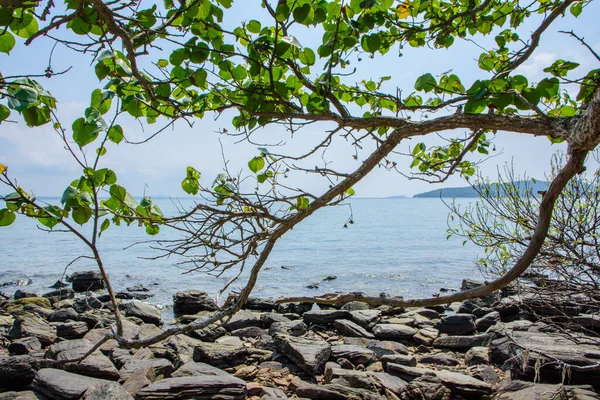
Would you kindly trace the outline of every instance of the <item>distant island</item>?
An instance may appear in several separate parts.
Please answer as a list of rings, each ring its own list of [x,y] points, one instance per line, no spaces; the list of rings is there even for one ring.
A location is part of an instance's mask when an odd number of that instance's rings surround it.
[[[464,187],[455,187],[438,189],[414,195],[413,198],[475,198],[480,196],[478,192],[473,186],[466,186]],[[527,190],[535,195],[540,191],[545,191],[548,187],[548,182],[539,180],[530,180],[528,181],[517,181],[513,182],[519,189],[521,195],[525,195]],[[501,187],[496,183],[488,185],[484,185],[489,187],[493,194],[496,195],[500,189],[503,192]],[[483,188],[480,184],[478,187]]]
[[[407,199],[408,197],[409,196],[401,195],[395,195],[393,196],[385,197],[385,199]]]

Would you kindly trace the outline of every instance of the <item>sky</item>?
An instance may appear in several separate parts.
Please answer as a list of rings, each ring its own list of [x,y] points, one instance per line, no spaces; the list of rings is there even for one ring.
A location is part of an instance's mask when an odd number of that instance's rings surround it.
[[[251,175],[246,163],[258,153],[258,145],[242,142],[237,138],[218,134],[223,129],[233,132],[228,114],[215,118],[212,114],[190,126],[182,121],[143,145],[120,144],[109,147],[102,164],[116,171],[120,183],[135,195],[186,196],[179,185],[189,164],[203,173],[202,183],[208,186],[221,170],[226,159],[230,171],[241,171],[245,175]],[[10,117],[15,123],[0,123],[0,163],[7,165],[11,176],[17,178],[20,185],[38,196],[60,196],[71,181],[78,178],[81,172],[51,127],[28,128],[20,118]],[[393,93],[397,87],[409,94],[417,77],[426,72],[438,75],[452,69],[466,83],[487,76],[478,69],[476,60],[482,47],[493,41],[493,34],[476,43],[460,41],[448,50],[403,49],[401,58],[396,50],[374,60],[365,57],[355,64],[357,72],[351,79],[355,80],[391,75],[393,79],[386,84]],[[600,2],[591,2],[578,19],[569,14],[546,32],[537,51],[517,72],[526,75],[532,83],[543,79],[546,75],[542,70],[559,58],[581,63],[578,71],[583,73],[600,66],[583,46],[558,30],[573,30],[587,41],[596,51],[600,53],[600,33],[595,16],[600,15]],[[55,72],[71,68],[67,73],[39,81],[58,99],[58,114],[64,126],[69,126],[88,107],[91,90],[102,86],[96,78],[89,54],[78,54],[58,45],[53,54],[51,64]],[[482,174],[493,179],[498,169],[511,162],[517,174],[542,179],[550,167],[550,158],[554,152],[565,149],[565,145],[553,145],[545,138],[499,132],[494,141],[496,152],[480,166]],[[380,168],[356,185],[355,190],[358,197],[383,197],[397,195],[411,195],[445,186],[466,186],[466,181],[455,176],[440,186],[408,179],[397,173]],[[42,74],[48,65],[53,42],[41,37],[28,47],[20,41],[10,55],[0,54],[0,71],[5,76],[20,74]],[[297,154],[318,142],[330,125],[311,125],[292,136],[280,127],[268,127],[254,137],[255,142],[264,144],[283,143],[279,146],[267,146],[272,152]],[[367,143],[355,161],[353,148],[342,139],[338,139],[324,157],[338,168],[349,171],[355,169],[373,147]],[[244,0],[225,15],[229,23],[258,18],[262,11],[259,0]],[[286,185],[305,188],[316,193],[326,190],[328,184],[310,175],[299,173],[289,177]],[[143,140],[157,129],[127,118],[121,122],[130,141]],[[309,45],[320,38],[318,29],[304,29],[293,33],[303,45]],[[520,31],[523,38],[527,38],[536,26],[529,24]],[[423,138],[402,144],[398,150],[407,151]],[[397,156],[398,165],[406,168],[412,160]],[[153,58],[168,58],[169,49],[164,48],[163,55],[159,52],[152,54]],[[440,141],[433,137],[424,141],[429,145]],[[322,163],[321,154],[313,163]]]

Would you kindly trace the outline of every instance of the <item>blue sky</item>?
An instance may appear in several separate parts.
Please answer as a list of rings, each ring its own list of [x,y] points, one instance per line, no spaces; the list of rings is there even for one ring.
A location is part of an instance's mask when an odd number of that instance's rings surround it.
[[[136,195],[142,194],[184,196],[179,184],[184,176],[186,166],[192,165],[203,173],[203,182],[208,185],[223,168],[222,149],[231,171],[241,170],[248,175],[247,161],[258,153],[257,146],[247,143],[236,143],[240,139],[220,135],[215,132],[224,128],[233,131],[227,114],[216,119],[212,116],[194,122],[193,128],[181,122],[144,145],[135,146],[124,144],[109,147],[103,163],[115,170],[121,183]],[[22,186],[38,195],[60,195],[72,180],[78,178],[80,171],[63,147],[62,142],[49,126],[30,129],[19,118],[11,118],[17,122],[0,124],[0,162],[9,166],[11,176],[17,178]],[[409,94],[417,77],[427,71],[437,76],[451,69],[462,78],[465,85],[486,75],[475,66],[481,49],[471,42],[461,41],[448,50],[404,49],[402,58],[394,51],[373,61],[365,57],[354,65],[359,69],[353,78],[358,80],[389,75],[393,77],[387,87],[393,92],[397,86]],[[572,29],[586,40],[596,51],[600,53],[600,30],[595,19],[600,13],[600,3],[592,2],[577,20],[569,14],[550,29],[542,39],[541,45],[531,59],[519,68],[519,72],[527,76],[531,82],[540,81],[545,75],[541,70],[560,58],[579,62],[581,74],[593,68],[599,68],[598,64],[578,42],[556,31]],[[39,81],[58,99],[58,113],[64,126],[70,126],[73,120],[81,116],[88,104],[91,91],[101,86],[94,74],[89,55],[75,53],[59,45],[53,54],[52,65],[55,72],[72,67],[68,73]],[[549,167],[549,161],[553,151],[564,150],[564,146],[551,146],[547,139],[499,132],[495,141],[496,149],[495,156],[484,163],[482,169],[483,175],[495,177],[497,168],[512,160],[517,173],[542,178]],[[10,55],[0,54],[0,71],[5,76],[17,74],[40,74],[45,71],[53,42],[42,37],[28,47],[19,42]],[[360,197],[375,197],[397,195],[411,195],[440,187],[417,181],[410,181],[398,174],[380,168],[354,188]],[[284,141],[285,145],[273,151],[296,153],[312,145],[321,138],[328,125],[313,125],[292,136],[281,128],[270,127],[257,134],[254,140],[269,143]],[[327,151],[326,157],[341,169],[350,170],[355,168],[371,147],[367,144],[358,161],[352,158],[353,149],[341,139]],[[256,18],[261,12],[258,0],[247,0],[239,3],[227,16],[229,23]],[[152,133],[155,127],[144,126],[131,119],[121,121],[130,141],[143,139]],[[320,192],[327,184],[304,174],[295,174],[286,184]],[[302,44],[309,45],[319,38],[319,29],[305,29],[292,32]],[[463,186],[466,182],[457,177],[446,182],[444,186]],[[521,38],[527,38],[536,25],[528,24],[521,30]],[[489,35],[477,43],[484,47],[494,39]],[[399,165],[407,167],[411,161],[406,158],[397,158]],[[168,52],[166,48],[163,54],[153,54],[152,58],[168,58]],[[407,142],[399,149],[405,151],[417,142]],[[256,10],[249,8],[248,4],[255,4]],[[436,143],[433,138],[426,143]]]

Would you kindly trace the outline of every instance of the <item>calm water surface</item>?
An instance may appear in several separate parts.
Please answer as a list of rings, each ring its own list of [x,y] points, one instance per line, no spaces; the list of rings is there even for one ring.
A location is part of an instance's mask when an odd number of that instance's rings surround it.
[[[463,278],[481,278],[474,262],[482,251],[474,246],[463,246],[461,238],[446,239],[448,210],[441,199],[355,199],[351,201],[354,224],[343,227],[351,214],[348,206],[334,207],[319,211],[281,239],[261,273],[253,295],[263,297],[310,295],[338,291],[362,291],[372,294],[386,293],[408,297],[428,296],[442,288],[458,288]],[[139,245],[126,249],[127,245],[150,239],[141,228],[131,227],[111,227],[100,239],[100,250],[116,291],[141,282],[156,295],[148,301],[169,306],[176,291],[194,288],[206,291],[214,295],[229,277],[214,278],[201,273],[183,274],[184,270],[176,265],[177,259],[146,260],[140,257],[151,257],[159,254],[147,245]],[[19,279],[32,278],[33,284],[22,289],[40,294],[50,290],[48,286],[60,278],[67,264],[80,254],[87,254],[85,246],[69,233],[50,233],[40,230],[33,221],[20,217],[12,226],[0,229],[0,284]],[[169,199],[154,200],[166,215],[173,215],[177,209]],[[89,260],[79,260],[68,268],[68,273],[95,268]],[[175,232],[163,229],[158,237],[165,239],[174,237]],[[19,288],[5,285],[0,290],[10,295]],[[338,276],[335,280],[323,282],[323,278],[332,275]],[[310,283],[319,283],[319,289],[306,288]],[[194,200],[186,199],[181,204],[192,205]],[[241,287],[241,282],[232,287]]]

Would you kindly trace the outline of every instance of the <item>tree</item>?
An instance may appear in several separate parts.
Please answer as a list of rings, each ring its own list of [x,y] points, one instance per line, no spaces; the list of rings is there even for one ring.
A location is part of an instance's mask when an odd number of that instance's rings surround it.
[[[354,194],[353,186],[379,166],[398,170],[394,155],[408,140],[444,132],[446,142],[429,148],[421,142],[410,149],[414,177],[441,182],[451,175],[473,176],[479,153],[486,155],[491,147],[491,133],[505,131],[545,137],[569,145],[569,159],[553,181],[540,204],[536,227],[519,260],[501,277],[484,287],[439,298],[412,300],[371,298],[362,294],[330,295],[311,300],[328,303],[352,299],[398,306],[439,304],[480,296],[507,285],[526,270],[542,247],[556,199],[569,180],[583,170],[586,155],[600,144],[600,69],[577,72],[578,63],[560,58],[546,67],[546,77],[535,84],[515,70],[534,55],[542,37],[561,18],[585,18],[584,10],[592,2],[569,0],[538,1],[525,5],[515,0],[430,1],[412,0],[301,0],[261,1],[258,19],[229,21],[232,0],[191,0],[150,5],[122,1],[68,0],[62,5],[8,0],[0,7],[0,50],[8,54],[23,38],[25,46],[43,39],[89,55],[102,87],[93,91],[86,113],[70,123],[61,123],[56,114],[57,101],[37,80],[69,72],[54,72],[51,66],[38,76],[3,76],[0,82],[4,102],[0,107],[0,122],[19,116],[31,127],[51,124],[83,172],[65,191],[60,204],[43,204],[19,187],[6,166],[0,166],[1,181],[15,192],[4,197],[7,206],[0,211],[0,225],[10,225],[18,213],[34,218],[50,229],[59,224],[83,240],[100,268],[114,302],[110,282],[96,244],[101,234],[113,224],[138,223],[155,235],[162,224],[172,226],[188,234],[185,240],[165,244],[166,253],[189,257],[191,268],[219,273],[235,269],[250,269],[250,278],[241,292],[229,298],[220,312],[207,321],[183,328],[173,328],[154,338],[134,342],[123,338],[120,325],[116,335],[121,345],[132,347],[156,342],[176,332],[195,329],[238,311],[250,294],[258,274],[279,238],[319,209],[340,203]],[[147,140],[179,121],[191,123],[193,119],[222,114],[230,118],[235,132],[224,131],[251,143],[264,127],[281,126],[297,136],[309,127],[318,127],[320,133],[308,151],[278,153],[278,146],[262,146],[248,164],[249,172],[231,173],[225,163],[224,172],[200,184],[201,172],[189,166],[181,186],[186,193],[203,196],[203,200],[182,215],[165,218],[148,197],[138,203],[117,180],[117,174],[102,162],[105,153],[128,138],[120,122],[132,117],[149,125],[162,123]],[[485,48],[475,63],[483,78],[475,79],[449,72],[437,76],[425,71],[410,88],[396,88],[397,74],[358,81],[354,76],[366,60],[386,60],[386,53],[409,54],[408,48],[450,49],[467,40]],[[327,156],[326,150],[344,141],[353,147],[359,165],[352,170],[341,170]],[[317,193],[284,184],[289,174],[306,174],[326,182],[326,189]],[[577,32],[567,32],[575,44],[581,44],[597,62],[600,58]],[[88,238],[75,225],[92,224],[93,230]],[[306,37],[320,36],[313,45]],[[110,196],[108,200],[99,199],[104,192]]]
[[[568,183],[557,200],[546,239],[525,278],[530,284],[519,285],[522,292],[535,295],[535,303],[542,303],[545,310],[552,310],[552,314],[539,316],[561,324],[570,324],[581,329],[587,328],[571,320],[566,303],[586,311],[597,311],[600,307],[600,188],[598,184],[599,169],[590,177],[576,176]],[[452,223],[449,231],[485,249],[485,255],[478,262],[481,271],[491,279],[504,274],[517,260],[526,247],[535,228],[536,215],[543,193],[534,193],[531,187],[531,181],[518,179],[511,167],[507,167],[496,183],[491,185],[482,180],[474,186],[481,196],[479,201],[462,208],[456,203],[450,204],[451,220],[459,223]],[[551,173],[548,178],[552,180],[564,163],[564,155],[558,154],[553,160]],[[598,336],[592,331],[587,332],[593,336]],[[594,152],[597,161],[599,153]]]

